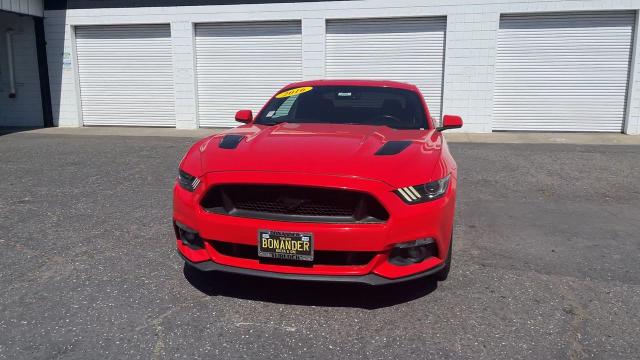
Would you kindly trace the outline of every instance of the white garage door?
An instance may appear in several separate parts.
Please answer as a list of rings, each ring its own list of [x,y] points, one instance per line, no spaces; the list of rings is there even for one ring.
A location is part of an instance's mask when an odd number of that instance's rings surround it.
[[[288,83],[302,80],[302,50],[301,25],[299,21],[286,22],[219,23],[211,24],[197,24],[196,29],[196,52],[197,74],[198,108],[199,123],[201,127],[230,127],[238,125],[234,119],[235,111],[242,109],[250,109],[256,113],[275,92]]]
[[[593,13],[503,16],[500,23],[496,64],[493,130],[572,131],[621,132],[623,126],[634,19],[634,14],[627,12]]]
[[[432,117],[438,122],[440,115],[441,107],[446,18],[433,18],[362,19],[352,20],[331,20],[327,22],[326,55],[326,77],[331,78],[392,80],[411,83],[419,87],[425,97]]]
[[[76,28],[76,42],[83,124],[88,125],[153,126],[175,126],[172,57],[169,25],[151,25],[113,26],[85,26]]]

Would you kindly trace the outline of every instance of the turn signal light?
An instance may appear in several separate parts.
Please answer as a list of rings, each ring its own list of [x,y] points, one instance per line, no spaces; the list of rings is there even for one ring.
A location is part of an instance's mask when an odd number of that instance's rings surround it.
[[[441,179],[429,183],[401,188],[394,191],[406,204],[415,204],[435,200],[445,195],[449,184],[450,177],[449,175]]]

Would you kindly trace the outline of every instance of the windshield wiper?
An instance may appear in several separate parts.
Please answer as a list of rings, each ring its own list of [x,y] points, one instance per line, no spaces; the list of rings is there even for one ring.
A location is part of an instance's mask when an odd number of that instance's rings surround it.
[[[383,126],[399,130],[415,130],[416,128],[412,125],[388,124],[370,124],[358,122],[332,122],[328,121],[316,122],[312,122],[308,121],[300,122],[295,121],[294,123],[299,123],[310,124],[314,123],[318,124],[325,124],[348,125],[364,125]],[[290,121],[284,120],[272,120],[270,121],[266,121],[258,122],[258,124],[269,126],[273,126],[288,122]]]
[[[288,121],[284,120],[271,120],[273,121],[269,121],[259,122],[258,124],[270,126],[278,125],[279,124],[285,123]]]
[[[400,130],[414,130],[416,129],[415,126],[411,125],[404,125],[386,124],[382,124],[382,126],[385,126],[393,129]]]

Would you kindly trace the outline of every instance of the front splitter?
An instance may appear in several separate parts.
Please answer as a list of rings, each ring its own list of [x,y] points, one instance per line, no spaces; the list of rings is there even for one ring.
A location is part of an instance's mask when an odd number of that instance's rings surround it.
[[[426,271],[412,275],[394,279],[386,278],[375,274],[359,275],[338,275],[334,276],[326,275],[312,275],[271,272],[224,265],[209,261],[194,263],[190,261],[178,251],[180,255],[184,260],[186,264],[196,269],[204,272],[215,271],[226,273],[249,276],[285,280],[303,281],[333,283],[356,283],[376,286],[400,283],[428,277],[443,269],[447,265],[444,263],[439,265]]]

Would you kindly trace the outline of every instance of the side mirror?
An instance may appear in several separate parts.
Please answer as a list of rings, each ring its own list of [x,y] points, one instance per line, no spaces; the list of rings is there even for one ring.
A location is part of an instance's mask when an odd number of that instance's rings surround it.
[[[235,120],[242,123],[250,123],[253,119],[252,111],[250,110],[239,110],[235,115]]]
[[[461,117],[456,115],[444,115],[442,121],[442,126],[437,128],[437,130],[442,131],[446,130],[451,129],[461,128],[463,125],[463,121]]]

